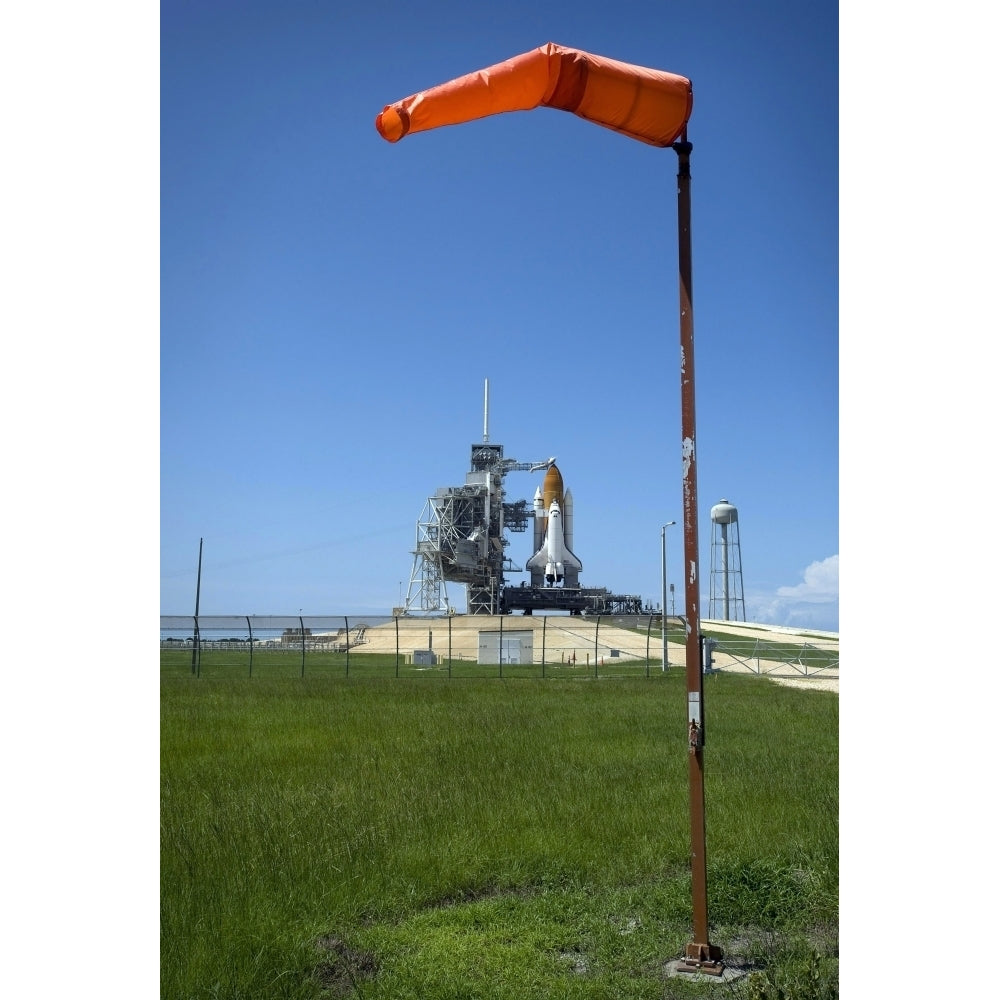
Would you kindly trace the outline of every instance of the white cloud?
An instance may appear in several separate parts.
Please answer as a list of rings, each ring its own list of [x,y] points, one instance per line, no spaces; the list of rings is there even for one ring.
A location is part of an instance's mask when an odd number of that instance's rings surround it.
[[[804,572],[804,581],[796,586],[788,587],[779,587],[776,592],[778,597],[808,603],[828,603],[839,598],[839,555],[834,555],[823,560],[811,563]]]
[[[782,586],[772,593],[746,594],[747,621],[822,631],[839,631],[839,555],[835,555],[812,563],[804,571],[802,581],[794,586]]]

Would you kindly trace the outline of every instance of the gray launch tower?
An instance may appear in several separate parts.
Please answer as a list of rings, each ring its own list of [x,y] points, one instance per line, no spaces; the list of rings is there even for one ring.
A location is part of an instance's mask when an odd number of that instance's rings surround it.
[[[502,445],[489,443],[488,427],[489,383],[486,379],[483,443],[471,445],[471,465],[464,486],[441,488],[427,500],[418,523],[413,566],[403,612],[449,612],[446,582],[464,583],[467,590],[467,614],[501,614],[505,572],[522,572],[504,555],[508,542],[504,531],[525,532],[531,516],[526,499],[508,503],[505,498],[504,477],[511,471],[536,471],[550,467],[555,459],[534,463],[523,463],[504,458]]]

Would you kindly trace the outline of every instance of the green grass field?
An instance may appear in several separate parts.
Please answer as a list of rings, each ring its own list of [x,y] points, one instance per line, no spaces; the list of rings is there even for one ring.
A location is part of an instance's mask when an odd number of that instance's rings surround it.
[[[263,1000],[332,997],[433,998],[651,998],[721,995],[765,1000],[838,997],[838,700],[835,694],[779,687],[762,678],[718,674],[706,678],[705,794],[712,943],[754,971],[733,983],[703,983],[663,972],[692,938],[685,687],[682,670],[636,677],[455,678],[394,677],[352,655],[350,676],[258,676],[192,675],[188,661],[164,664],[161,674],[161,995],[170,1000]]]
[[[391,678],[487,679],[542,678],[563,676],[644,677],[661,672],[660,657],[627,659],[603,658],[596,664],[582,657],[573,666],[559,661],[506,664],[479,664],[474,660],[441,656],[434,667],[414,665],[408,655],[387,653],[330,652],[310,649],[304,653],[294,647],[282,650],[256,649],[252,655],[245,649],[202,648],[195,671],[199,677],[218,679],[231,678]],[[161,677],[184,677],[192,674],[192,649],[160,649]]]

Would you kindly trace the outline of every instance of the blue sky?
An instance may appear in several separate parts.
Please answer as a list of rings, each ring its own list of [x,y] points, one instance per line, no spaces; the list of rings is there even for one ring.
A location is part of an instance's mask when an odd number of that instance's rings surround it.
[[[575,551],[585,565],[580,582],[660,602],[660,524],[682,519],[675,156],[549,108],[504,115],[385,143],[372,124],[384,104],[550,41],[692,78],[692,221],[702,613],[707,615],[712,505],[724,497],[739,508],[744,595],[748,620],[838,629],[838,7],[831,3],[510,3],[499,6],[442,0],[415,13],[397,3],[337,4],[294,2],[164,3],[161,9],[160,607],[163,614],[193,612],[199,539],[204,538],[200,611],[211,613],[388,613],[410,581],[417,518],[436,488],[463,484],[472,443],[482,440],[484,381],[490,382],[489,438],[521,462],[555,456],[575,502]],[[510,473],[507,500],[531,498],[542,474]],[[680,526],[668,535],[668,569],[680,595]],[[531,532],[511,535],[509,555],[521,567],[530,555]],[[463,607],[464,587],[453,583],[448,597]]]

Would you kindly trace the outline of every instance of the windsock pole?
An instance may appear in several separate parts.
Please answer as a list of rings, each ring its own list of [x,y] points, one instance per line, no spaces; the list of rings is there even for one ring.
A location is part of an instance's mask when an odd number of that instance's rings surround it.
[[[683,499],[684,569],[686,624],[685,652],[688,711],[688,741],[692,887],[694,940],[686,946],[685,957],[678,965],[678,971],[722,976],[722,949],[709,943],[707,893],[707,875],[703,762],[704,727],[703,679],[701,658],[698,563],[697,485],[695,417],[695,381],[690,220],[690,152],[686,126],[681,139],[672,146],[678,156],[678,260],[679,264]]]

